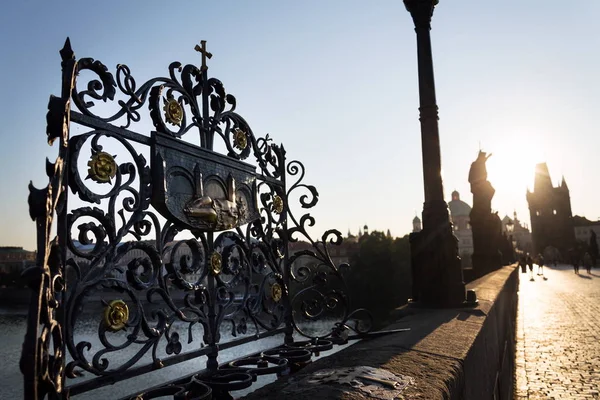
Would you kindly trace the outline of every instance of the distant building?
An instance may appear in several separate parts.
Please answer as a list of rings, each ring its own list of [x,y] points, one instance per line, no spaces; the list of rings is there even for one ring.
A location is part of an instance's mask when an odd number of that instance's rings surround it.
[[[455,190],[451,195],[451,200],[448,204],[450,211],[450,215],[453,227],[453,234],[457,237],[459,254],[461,258],[463,268],[471,268],[471,256],[474,250],[473,245],[473,240],[472,231],[469,222],[469,218],[471,210],[471,206],[461,200],[459,192]]]
[[[26,267],[30,265],[34,265],[35,263],[37,253],[35,252],[25,250],[21,247],[9,246],[0,247],[0,272],[5,273],[21,272]]]
[[[573,216],[573,221],[575,237],[578,242],[583,242],[589,244],[591,233],[593,230],[596,234],[596,240],[600,248],[600,221],[591,221],[584,217],[578,216]]]
[[[24,282],[19,279],[19,277],[24,270],[29,267],[35,265],[37,253],[25,250],[21,247],[5,246],[0,248],[0,287],[23,287]]]
[[[0,263],[19,261],[35,261],[36,257],[36,252],[29,251],[25,250],[21,247],[9,246],[0,247]]]
[[[549,247],[557,249],[561,256],[565,258],[568,252],[575,244],[575,234],[573,227],[572,215],[569,190],[564,176],[560,185],[556,187],[553,186],[546,162],[536,165],[534,188],[533,192],[527,191],[527,198],[530,212],[533,249],[533,254],[542,253]]]
[[[502,226],[503,232],[505,232],[507,236],[512,235],[513,242],[515,243],[517,249],[522,251],[531,253],[533,252],[532,241],[532,236],[527,224],[523,223],[518,219],[516,211],[515,211],[512,219],[506,215],[502,220]]]
[[[417,216],[416,215],[412,222],[413,224],[413,228],[412,232],[420,232],[422,229],[422,224],[420,218]]]

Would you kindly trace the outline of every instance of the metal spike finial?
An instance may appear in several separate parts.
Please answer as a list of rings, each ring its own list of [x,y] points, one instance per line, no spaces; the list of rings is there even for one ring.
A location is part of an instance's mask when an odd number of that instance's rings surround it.
[[[74,58],[74,53],[71,46],[70,39],[68,36],[63,47],[59,52],[63,61],[66,60]]]

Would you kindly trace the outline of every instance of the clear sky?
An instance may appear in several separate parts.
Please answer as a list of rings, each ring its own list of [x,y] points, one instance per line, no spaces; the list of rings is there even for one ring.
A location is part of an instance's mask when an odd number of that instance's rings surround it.
[[[57,150],[45,142],[45,116],[49,94],[60,94],[60,49],[68,35],[77,57],[99,58],[114,74],[116,63],[128,64],[139,83],[153,77],[166,75],[168,65],[173,61],[198,64],[200,59],[193,46],[204,38],[214,56],[209,62],[209,74],[223,80],[226,90],[237,97],[239,111],[260,137],[267,133],[286,146],[289,159],[302,159],[307,169],[306,182],[317,186],[321,201],[311,213],[317,218],[317,232],[335,227],[345,233],[367,223],[370,229],[389,230],[397,236],[410,232],[414,213],[421,214],[423,197],[415,35],[412,20],[400,0],[219,1],[168,2],[164,1],[23,1],[5,6],[0,14],[0,68],[4,91],[0,99],[2,123],[0,153],[1,173],[0,244],[35,249],[35,224],[28,218],[27,185],[31,179],[37,187],[45,186],[44,158],[55,159]],[[469,204],[472,200],[466,176],[480,146],[494,156],[488,161],[489,178],[497,192],[491,206],[503,215],[516,211],[529,223],[525,192],[532,183],[535,163],[547,160],[554,183],[564,175],[570,188],[573,212],[596,221],[600,214],[597,203],[600,136],[596,125],[599,105],[600,4],[598,0],[557,1],[545,0],[441,0],[434,15],[432,35],[440,122],[442,161],[446,200],[455,188]]]

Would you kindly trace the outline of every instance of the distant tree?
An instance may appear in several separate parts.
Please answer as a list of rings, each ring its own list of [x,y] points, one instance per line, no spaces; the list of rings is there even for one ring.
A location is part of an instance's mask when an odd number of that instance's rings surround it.
[[[410,270],[410,248],[408,236],[394,239],[380,231],[373,231],[370,235],[366,236],[360,241],[358,251],[350,257],[350,266],[347,276],[349,292],[353,308],[366,308],[373,313],[377,324],[384,324],[391,311],[399,306],[405,304],[410,294],[411,281]]]

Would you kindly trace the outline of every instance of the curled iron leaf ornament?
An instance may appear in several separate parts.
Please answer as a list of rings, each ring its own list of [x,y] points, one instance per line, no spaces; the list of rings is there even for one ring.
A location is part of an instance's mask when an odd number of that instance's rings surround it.
[[[108,330],[112,332],[116,332],[124,328],[129,319],[129,310],[127,304],[122,300],[112,300],[105,308],[103,321],[105,326]]]
[[[183,118],[183,108],[177,100],[173,98],[164,99],[165,103],[163,109],[165,113],[165,117],[166,121],[173,125],[181,126]]]
[[[117,165],[113,156],[105,152],[100,151],[92,155],[92,157],[88,163],[88,178],[89,178],[98,183],[110,183],[111,179],[115,177],[117,170]]]
[[[222,258],[220,253],[216,251],[214,252],[213,252],[210,259],[211,271],[214,275],[217,275],[221,273],[222,269]]]

